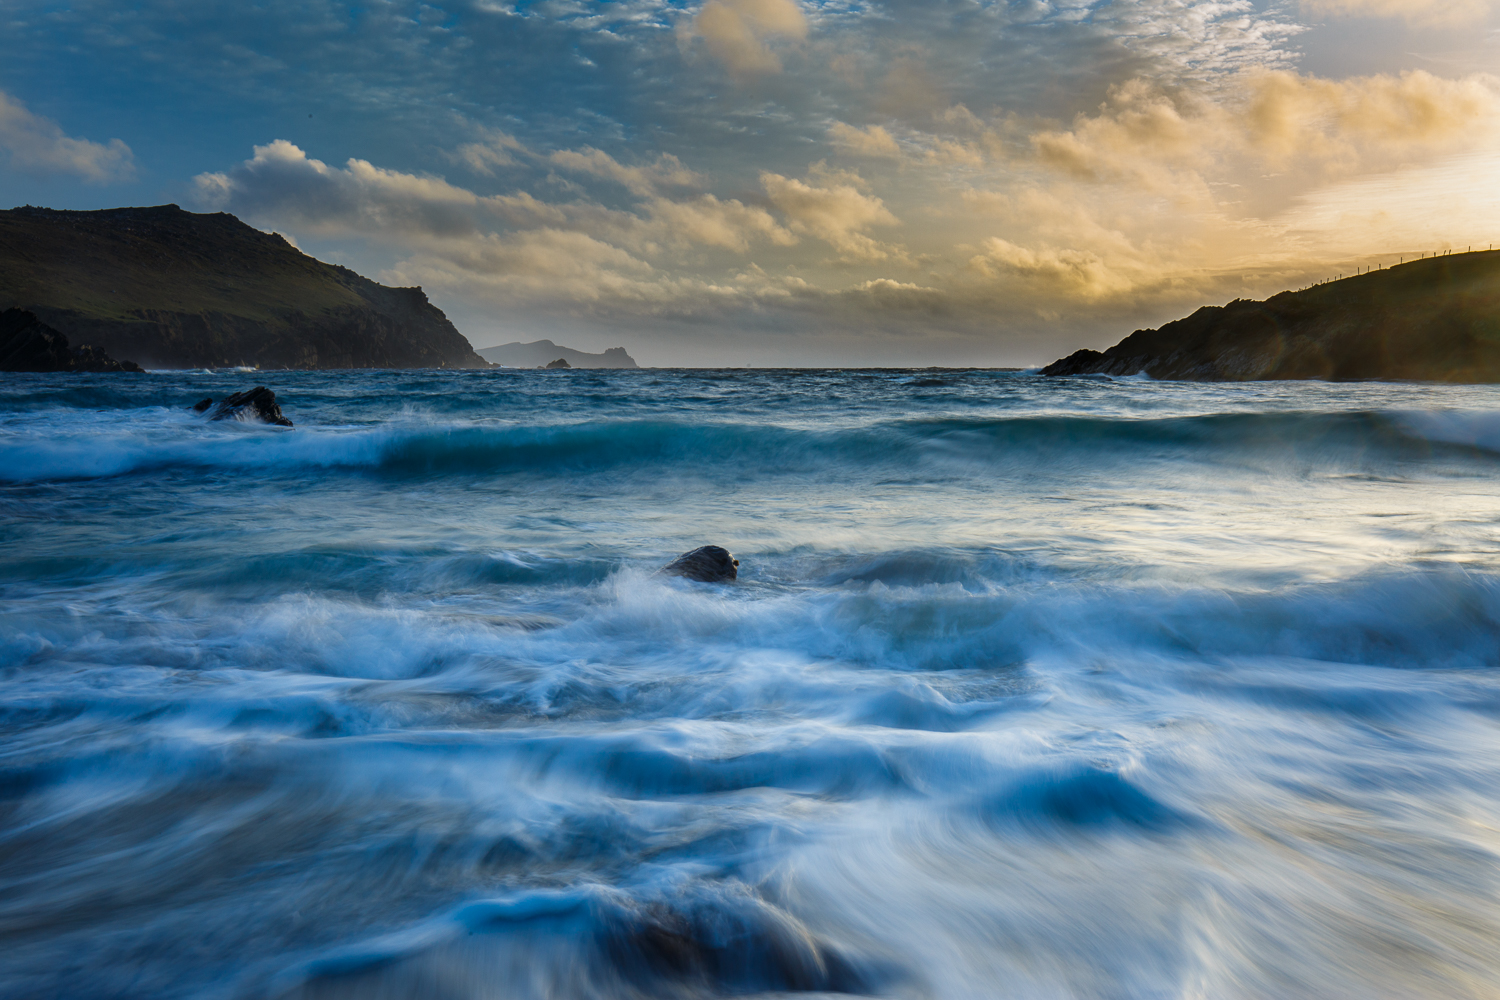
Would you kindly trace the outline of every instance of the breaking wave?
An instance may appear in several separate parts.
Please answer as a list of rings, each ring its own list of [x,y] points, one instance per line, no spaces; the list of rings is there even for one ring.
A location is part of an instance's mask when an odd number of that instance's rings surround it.
[[[18,482],[95,478],[182,469],[252,470],[293,474],[308,470],[365,470],[391,475],[542,473],[623,469],[715,470],[730,467],[744,475],[803,475],[829,471],[1008,463],[1044,456],[1075,462],[1151,458],[1162,452],[1206,450],[1228,457],[1238,453],[1281,455],[1315,460],[1374,455],[1401,461],[1441,453],[1500,454],[1500,413],[1380,412],[1231,413],[1157,419],[1058,415],[1013,417],[903,419],[831,430],[761,424],[632,420],[532,425],[401,419],[370,426],[303,426],[290,431],[258,425],[209,423],[177,411],[155,409],[90,411],[63,419],[19,420],[0,428],[0,480]]]

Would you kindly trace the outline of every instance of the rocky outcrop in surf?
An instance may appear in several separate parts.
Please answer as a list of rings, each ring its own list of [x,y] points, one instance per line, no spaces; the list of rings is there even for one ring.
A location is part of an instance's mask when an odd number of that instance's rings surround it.
[[[573,366],[564,358],[560,358],[546,364],[543,368],[552,370],[561,369],[571,369]]]
[[[273,391],[264,386],[258,386],[250,390],[230,395],[215,406],[212,398],[203,399],[191,408],[196,412],[209,414],[208,419],[213,421],[224,420],[254,421],[281,426],[292,427],[294,423],[282,413]]]
[[[679,576],[701,582],[718,583],[736,580],[739,561],[723,547],[712,545],[702,546],[680,556],[661,570],[661,574]]]
[[[142,372],[141,367],[131,361],[116,361],[94,345],[84,345],[70,350],[66,336],[39,320],[34,313],[12,307],[0,313],[0,371],[41,373],[58,372]]]
[[[24,308],[75,342],[86,342],[115,357],[129,357],[151,368],[244,367],[308,369],[331,368],[456,368],[489,366],[419,288],[391,288],[302,253],[280,236],[256,230],[229,214],[196,214],[170,205],[82,212],[27,207],[0,212],[0,308]]]
[[[1472,383],[1500,382],[1500,250],[1431,257],[1294,292],[1283,292],[1264,301],[1238,300],[1221,307],[1205,307],[1162,328],[1137,331],[1106,351],[1081,350],[1042,369],[1043,375],[1138,375],[1167,380],[1228,381],[1299,379],[1350,380],[1377,379]]]

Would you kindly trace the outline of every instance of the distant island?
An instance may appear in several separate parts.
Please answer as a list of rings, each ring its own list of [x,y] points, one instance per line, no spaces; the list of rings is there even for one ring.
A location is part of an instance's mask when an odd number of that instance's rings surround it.
[[[1283,292],[1264,301],[1237,300],[1222,307],[1208,306],[1158,329],[1139,330],[1106,351],[1081,350],[1042,369],[1043,375],[1145,375],[1164,380],[1225,381],[1314,379],[1333,380],[1413,380],[1458,383],[1500,382],[1500,250],[1434,256],[1292,292]]]
[[[513,342],[505,345],[481,349],[477,353],[488,362],[508,367],[525,368],[547,367],[559,360],[567,361],[567,367],[582,368],[637,369],[640,365],[621,347],[611,348],[600,354],[591,354],[558,345],[549,340],[540,340],[530,343]]]
[[[26,207],[0,212],[0,311],[19,308],[73,344],[85,344],[114,359],[127,360],[148,368],[253,367],[300,369],[353,368],[460,368],[489,366],[419,288],[385,287],[341,266],[324,263],[295,249],[280,236],[256,230],[229,214],[191,214],[174,205],[83,212]]]

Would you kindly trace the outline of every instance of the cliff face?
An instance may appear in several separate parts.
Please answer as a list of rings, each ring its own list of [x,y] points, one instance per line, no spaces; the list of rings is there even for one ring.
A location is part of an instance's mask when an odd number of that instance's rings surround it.
[[[1156,379],[1211,381],[1294,379],[1394,379],[1451,382],[1500,382],[1500,250],[1433,257],[1317,286],[1300,292],[1283,292],[1264,301],[1237,300],[1223,307],[1207,307],[1158,329],[1137,331],[1104,352],[1081,350],[1041,370],[1048,375],[1094,374],[1127,375],[1143,372]]]
[[[41,373],[70,372],[82,373],[141,372],[141,368],[129,360],[116,361],[101,350],[91,345],[70,348],[66,337],[56,330],[42,323],[30,312],[12,308],[0,312],[0,371]]]
[[[634,369],[639,367],[635,360],[621,347],[610,348],[600,354],[592,354],[557,345],[548,339],[525,344],[518,342],[478,350],[479,355],[489,362],[505,366],[523,368],[535,368],[559,359],[566,360],[571,368],[597,368]]]
[[[256,231],[229,214],[195,215],[169,205],[84,212],[23,208],[0,212],[0,308],[25,308],[74,343],[88,343],[117,358],[129,358],[148,368],[254,366],[265,368],[488,367],[420,288],[390,288],[301,253],[279,236]]]

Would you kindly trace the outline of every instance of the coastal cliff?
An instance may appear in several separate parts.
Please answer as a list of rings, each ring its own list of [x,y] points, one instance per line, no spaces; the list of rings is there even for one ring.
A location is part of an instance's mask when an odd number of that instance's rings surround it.
[[[148,368],[255,366],[267,369],[489,367],[420,288],[385,287],[352,271],[305,255],[278,235],[261,232],[224,213],[195,214],[167,205],[82,212],[27,207],[0,212],[0,309],[25,309],[75,343],[87,343],[115,358],[129,358]]]
[[[1223,307],[1209,306],[1160,328],[1137,331],[1106,351],[1081,350],[1042,369],[1046,375],[1102,374],[1120,376],[1142,373],[1163,380],[1224,381],[1317,379],[1330,380],[1392,379],[1463,383],[1500,382],[1500,250],[1431,257],[1271,297],[1265,301],[1237,300]]]
[[[142,372],[140,367],[130,360],[118,361],[92,345],[70,347],[66,337],[56,330],[42,323],[32,313],[12,308],[0,312],[0,372],[54,373],[59,372],[93,373]]]

